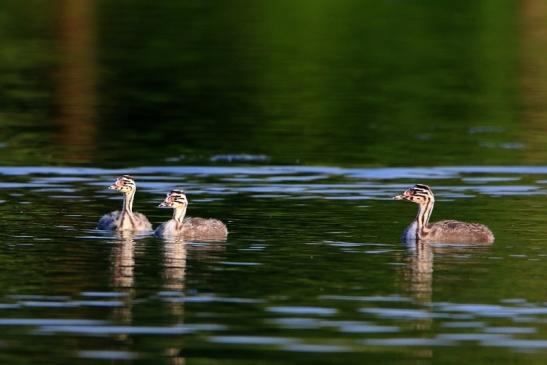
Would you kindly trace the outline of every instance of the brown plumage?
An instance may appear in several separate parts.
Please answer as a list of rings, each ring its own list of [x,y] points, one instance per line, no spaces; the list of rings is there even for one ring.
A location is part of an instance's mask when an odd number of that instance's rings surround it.
[[[115,211],[104,215],[99,221],[97,227],[98,229],[114,231],[126,231],[145,232],[152,231],[152,226],[151,224],[144,214],[132,211],[134,197],[136,190],[136,185],[132,177],[125,175],[118,177],[114,184],[108,188],[122,192],[124,195],[122,211]]]
[[[396,200],[407,200],[419,204],[419,210],[416,218],[405,230],[401,239],[406,242],[414,242],[418,241],[430,243],[471,244],[490,244],[494,242],[494,235],[488,227],[482,224],[476,223],[470,223],[453,220],[445,220],[433,223],[429,223],[429,219],[434,205],[434,197],[432,191],[427,185],[418,184],[393,198]]]
[[[224,223],[219,220],[210,218],[209,219],[194,217],[185,218],[188,202],[184,193],[180,190],[172,190],[167,196],[163,202],[158,206],[164,208],[172,208],[174,211],[173,218],[168,221],[163,223],[156,229],[155,234],[163,238],[182,238],[187,240],[204,241],[211,241],[226,240],[228,231]]]
[[[425,241],[432,242],[463,243],[484,243],[489,244],[494,242],[494,236],[490,229],[483,224],[475,223],[470,223],[453,220],[444,220],[429,224],[428,225],[429,232],[425,236]]]

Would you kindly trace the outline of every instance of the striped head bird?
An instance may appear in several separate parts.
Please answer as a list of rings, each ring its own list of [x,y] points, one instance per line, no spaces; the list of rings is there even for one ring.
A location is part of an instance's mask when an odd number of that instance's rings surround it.
[[[402,193],[393,197],[394,200],[406,200],[418,204],[418,213],[414,221],[407,227],[403,233],[402,240],[407,243],[412,242],[419,242],[453,244],[490,244],[494,242],[494,235],[488,227],[482,224],[476,223],[470,223],[453,220],[444,220],[432,223],[429,223],[435,201],[433,192],[429,186],[422,184],[417,184]]]
[[[173,209],[173,215],[171,219],[163,223],[156,229],[155,234],[160,237],[168,239],[172,239],[176,238],[194,241],[217,241],[226,239],[228,232],[224,223],[217,219],[193,217],[186,217],[186,213],[188,205],[188,201],[184,192],[180,189],[175,189],[168,193],[163,202],[157,206],[161,208],[169,208]]]
[[[128,175],[123,175],[118,177],[113,184],[109,186],[109,189],[115,190],[121,192],[123,195],[123,200],[122,209],[119,211],[114,211],[105,215],[99,220],[97,228],[102,230],[117,231],[151,232],[153,227],[144,214],[136,212],[133,212],[133,205],[136,189],[136,184],[134,178]]]

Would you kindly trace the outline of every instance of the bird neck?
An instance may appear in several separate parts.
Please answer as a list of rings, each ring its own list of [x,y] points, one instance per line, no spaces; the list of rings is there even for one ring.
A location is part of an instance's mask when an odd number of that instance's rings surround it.
[[[135,194],[135,190],[131,190],[131,191],[124,194],[123,205],[123,213],[126,213],[130,215],[134,212],[132,211],[133,207],[133,202]]]
[[[424,203],[419,205],[418,213],[416,219],[417,226],[416,227],[416,231],[417,239],[423,238],[430,230],[428,227],[429,220],[433,209],[434,204],[434,200],[431,199]]]
[[[186,214],[187,206],[182,206],[184,207],[178,207],[174,208],[173,213],[173,219],[178,222],[183,222],[184,218]]]

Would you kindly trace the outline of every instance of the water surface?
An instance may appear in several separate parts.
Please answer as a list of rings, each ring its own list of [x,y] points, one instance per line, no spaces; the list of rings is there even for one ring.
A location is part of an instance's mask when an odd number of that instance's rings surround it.
[[[540,364],[546,357],[547,305],[543,286],[544,263],[542,225],[547,169],[542,167],[337,168],[329,167],[269,166],[245,167],[228,165],[221,167],[142,167],[123,170],[138,177],[139,190],[135,207],[157,224],[168,218],[168,211],[154,208],[173,184],[184,186],[189,194],[191,215],[214,216],[225,221],[231,231],[227,243],[165,242],[150,236],[112,236],[93,229],[101,214],[119,207],[119,195],[105,188],[122,170],[92,168],[51,168],[33,167],[1,168],[3,202],[0,208],[4,221],[0,252],[3,259],[0,298],[3,356],[6,362],[23,350],[29,357],[41,357],[43,363],[129,360],[139,363],[158,358],[165,363],[210,360],[232,363],[327,362],[339,359],[357,364],[367,358],[386,363],[432,362],[439,358],[468,358],[470,362],[484,356],[502,363],[518,359]],[[409,203],[392,201],[390,197],[416,181],[431,183],[438,198],[433,218],[453,218],[484,222],[495,232],[497,239],[492,247],[409,246],[399,243],[398,237],[417,209]]]
[[[385,364],[543,364],[547,362],[547,320],[545,216],[547,179],[547,45],[544,37],[547,12],[542,0],[408,1],[387,0],[208,2],[182,1],[3,1],[0,23],[0,362],[8,364],[186,364],[380,363]],[[121,206],[121,196],[106,189],[118,174],[133,173],[139,187],[135,207],[156,225],[169,218],[169,211],[155,208],[173,186],[182,186],[188,193],[191,215],[221,218],[231,230],[227,242],[164,242],[151,236],[111,235],[94,229],[99,217]],[[486,223],[497,237],[490,247],[406,246],[399,242],[400,233],[416,214],[416,207],[390,198],[417,182],[432,185],[437,200],[433,219],[456,219]]]

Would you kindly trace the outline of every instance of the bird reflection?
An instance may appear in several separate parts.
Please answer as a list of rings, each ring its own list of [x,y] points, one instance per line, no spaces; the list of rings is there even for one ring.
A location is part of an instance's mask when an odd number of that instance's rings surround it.
[[[434,261],[435,257],[439,258],[475,254],[488,251],[492,245],[483,245],[479,246],[473,245],[466,246],[458,245],[445,245],[439,246],[421,243],[415,243],[407,246],[407,251],[404,259],[406,263],[404,267],[403,275],[405,291],[418,303],[428,305],[432,302],[433,289]]]
[[[193,260],[211,260],[214,256],[212,253],[225,250],[225,244],[211,242],[207,244],[193,244],[180,238],[175,239],[168,239],[163,241],[163,271],[162,275],[163,281],[163,288],[167,292],[168,296],[166,304],[170,313],[174,318],[176,324],[183,324],[184,320],[184,291],[186,287],[185,283],[188,253],[190,248]],[[176,365],[181,365],[185,363],[185,359],[183,355],[183,350],[180,346],[167,348],[164,352],[169,364]]]
[[[135,264],[134,255],[134,250],[135,244],[134,235],[128,231],[122,231],[118,236],[119,239],[113,247],[112,252],[112,282],[114,287],[118,289],[132,289],[134,284],[134,268]]]
[[[164,241],[163,250],[163,288],[169,293],[175,296],[167,301],[167,306],[177,325],[183,324],[184,320],[184,300],[177,300],[182,298],[185,287],[186,264],[187,256],[187,244],[183,239],[177,240]],[[168,363],[174,365],[181,365],[185,364],[185,359],[182,355],[182,350],[178,347],[170,347],[165,350],[165,355],[168,359]]]
[[[172,318],[171,325],[182,325],[184,321],[184,292],[186,288],[185,283],[188,253],[188,248],[192,249],[194,260],[209,260],[215,257],[214,252],[224,251],[225,244],[192,244],[180,239],[163,241],[161,248],[162,258],[162,295],[165,299],[164,304]],[[135,233],[128,231],[120,231],[116,236],[111,255],[111,264],[112,286],[115,291],[122,294],[123,305],[114,308],[112,316],[115,323],[129,326],[133,324],[133,306],[136,293],[135,277],[134,273],[136,264],[135,259],[135,252],[139,247],[139,242],[145,242],[145,240],[136,240]],[[179,346],[166,348],[164,354],[169,364],[180,365],[185,363],[180,344]],[[131,341],[129,335],[124,334],[116,338],[125,342]]]
[[[116,235],[117,239],[112,249],[111,262],[112,285],[114,289],[124,295],[123,300],[125,305],[114,308],[113,315],[113,319],[120,324],[129,325],[132,323],[132,303],[135,295],[134,290],[134,273],[135,261],[134,259],[135,245],[134,233],[127,231],[121,231]]]
[[[184,289],[184,281],[186,268],[187,250],[187,243],[183,240],[177,240],[173,241],[166,241],[163,246],[163,264],[164,272],[163,270],[164,288],[169,291],[178,291],[182,292]]]
[[[404,289],[414,300],[418,304],[422,305],[429,311],[431,311],[431,303],[433,303],[433,289],[434,259],[436,255],[438,257],[483,252],[489,249],[490,246],[463,246],[459,245],[455,246],[437,246],[418,242],[407,246],[407,250],[405,258],[406,264],[403,271],[403,281]],[[434,315],[430,315],[422,319],[418,319],[412,322],[415,330],[427,332],[431,330]],[[429,359],[431,350],[423,349],[421,356]]]
[[[408,245],[404,275],[405,283],[410,293],[418,303],[427,304],[431,302],[432,296],[433,266],[433,250],[431,245],[418,242],[414,244]]]

